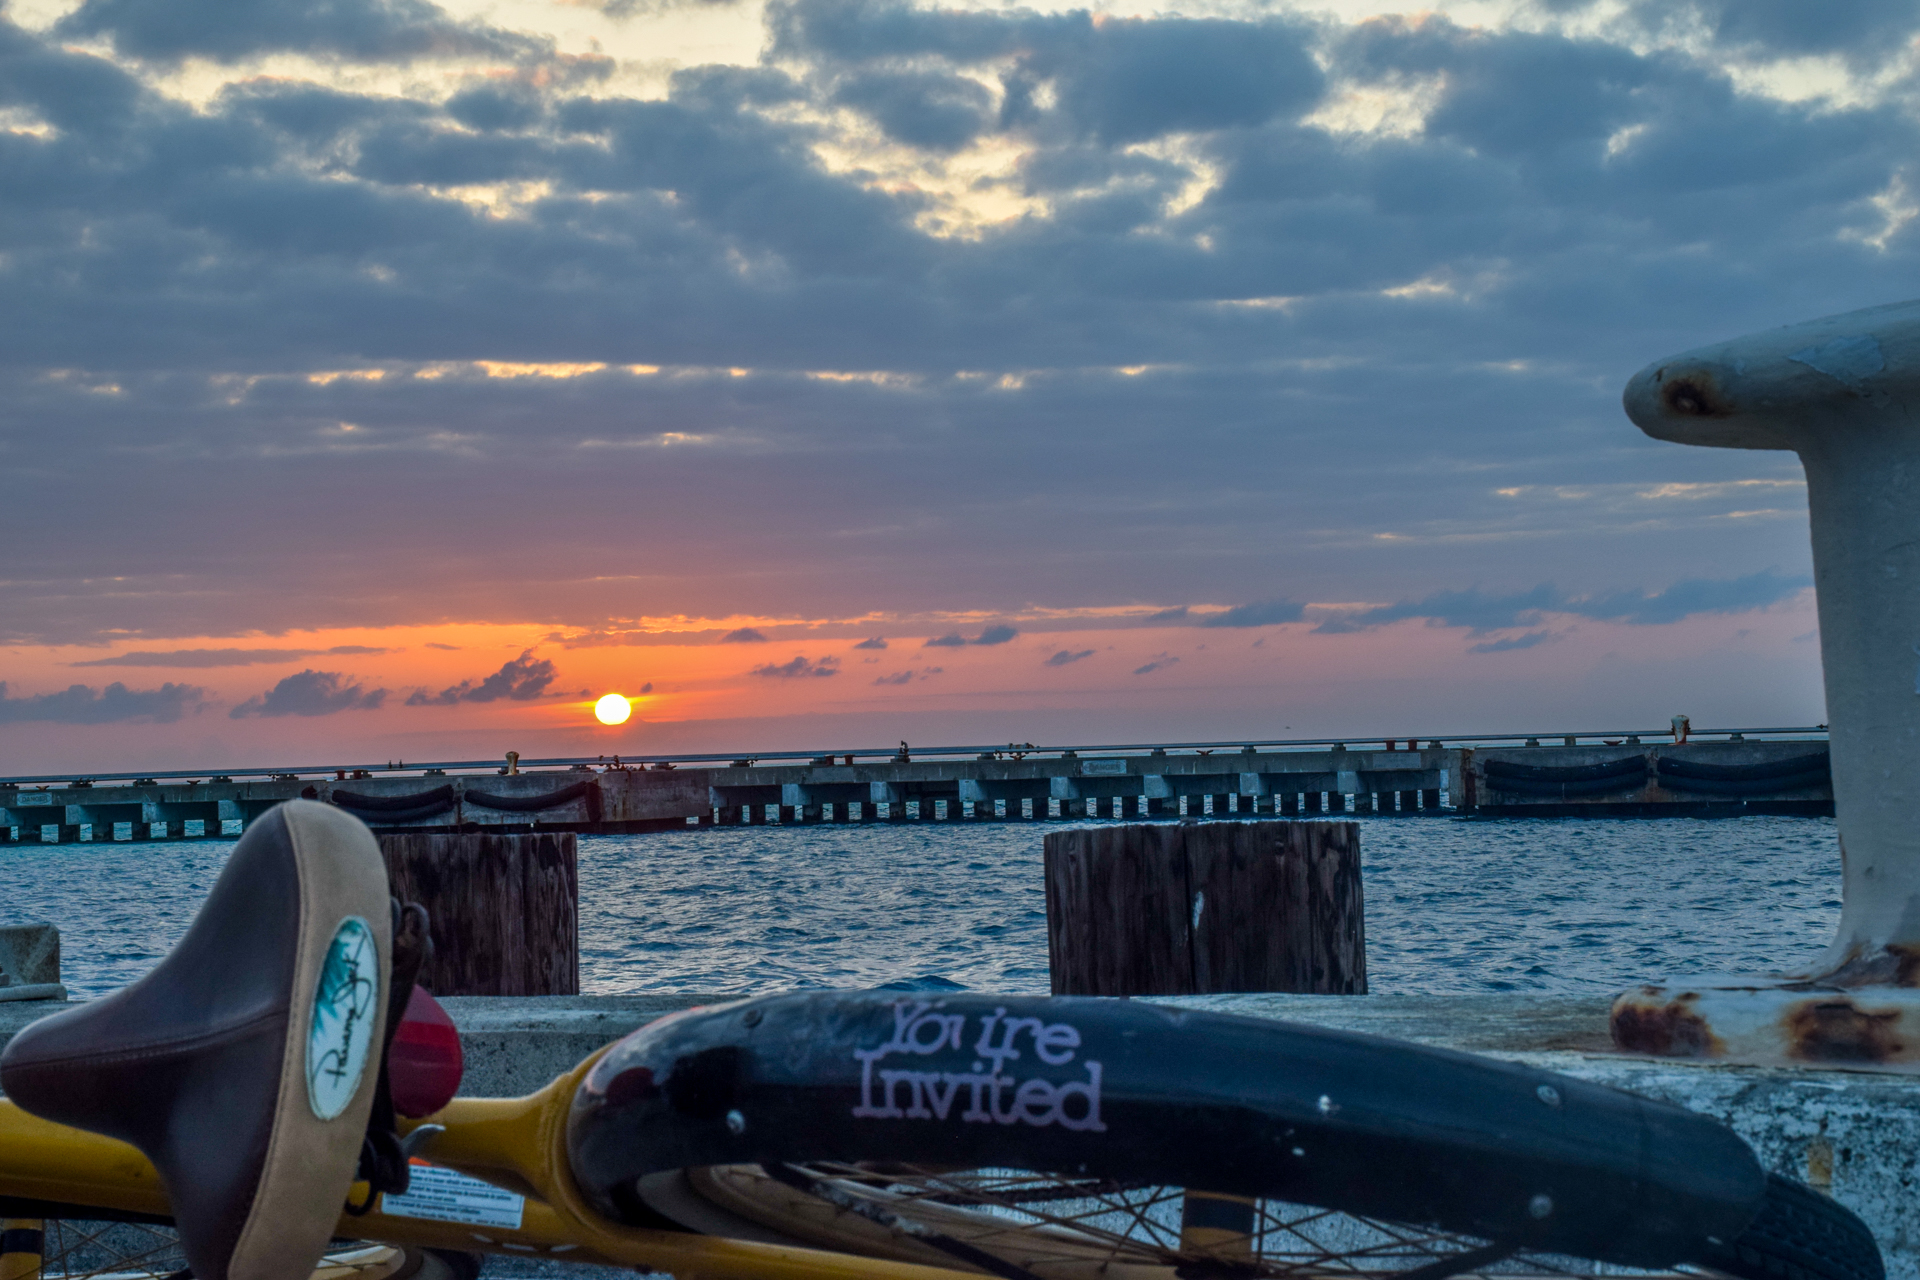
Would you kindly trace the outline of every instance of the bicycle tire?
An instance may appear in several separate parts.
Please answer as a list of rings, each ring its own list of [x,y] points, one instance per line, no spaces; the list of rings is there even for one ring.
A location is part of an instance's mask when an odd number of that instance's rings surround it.
[[[938,1170],[918,1179],[899,1170],[834,1169],[817,1165],[787,1166],[782,1177],[759,1166],[719,1166],[684,1171],[685,1185],[708,1198],[715,1212],[749,1220],[761,1230],[781,1232],[791,1243],[912,1263],[964,1268],[1021,1279],[1037,1274],[1051,1280],[1100,1280],[1121,1263],[1137,1278],[1156,1265],[1174,1275],[1191,1274],[1205,1250],[1144,1241],[1130,1248],[1097,1248],[1094,1240],[1063,1241],[1057,1231],[1086,1216],[1082,1206],[1072,1220],[1039,1218],[1011,1228],[1005,1216],[966,1223],[967,1212],[952,1190],[978,1171]],[[1814,1190],[1775,1175],[1758,1218],[1741,1236],[1723,1245],[1709,1245],[1687,1266],[1743,1280],[1884,1280],[1878,1247],[1856,1216]],[[1292,1275],[1304,1268],[1302,1253],[1249,1245],[1237,1276]],[[1559,1259],[1542,1260],[1521,1252],[1498,1260],[1500,1276],[1579,1274],[1582,1269]],[[797,1185],[809,1181],[863,1187],[869,1204],[885,1205],[885,1214],[848,1212],[845,1191],[826,1197]],[[1475,1243],[1403,1238],[1406,1257],[1424,1256],[1436,1261],[1471,1250]],[[932,1186],[946,1191],[931,1214],[898,1189],[904,1185],[923,1195]],[[1263,1204],[1258,1220],[1270,1226],[1286,1216]],[[894,1198],[872,1193],[876,1182],[893,1183]],[[1346,1221],[1328,1232],[1355,1231],[1369,1225]],[[1050,1227],[1057,1233],[1050,1242],[1036,1234]],[[681,1224],[699,1231],[697,1213]],[[984,1207],[999,1208],[992,1197],[982,1197]],[[1125,1202],[1115,1202],[1107,1212],[1118,1214]]]
[[[1747,1280],[1879,1280],[1884,1276],[1882,1256],[1869,1230],[1854,1214],[1809,1186],[1777,1174],[1770,1174],[1763,1204],[1753,1223],[1738,1237],[1723,1244],[1712,1243],[1697,1261],[1714,1269]]]
[[[406,1246],[407,1260],[388,1280],[477,1280],[483,1270],[484,1260],[481,1255],[462,1251]]]
[[[602,1213],[638,1224],[674,1214],[648,1202],[644,1179],[663,1170],[762,1167],[773,1182],[815,1183],[844,1219],[867,1216],[863,1241],[736,1196],[721,1207],[778,1232],[853,1253],[894,1247],[923,1262],[928,1238],[950,1266],[1010,1276],[1067,1275],[1078,1262],[1036,1271],[995,1254],[985,1236],[1030,1251],[1024,1227],[1113,1237],[1102,1201],[1068,1221],[985,1196],[993,1212],[1033,1215],[1020,1228],[950,1216],[931,1224],[898,1214],[901,1204],[937,1202],[911,1179],[946,1179],[937,1194],[964,1199],[974,1186],[953,1187],[954,1170],[1014,1171],[1063,1205],[1090,1187],[1132,1188],[1164,1220],[1172,1188],[1184,1206],[1248,1205],[1293,1233],[1336,1213],[1347,1240],[1385,1231],[1367,1266],[1343,1268],[1432,1279],[1467,1271],[1569,1273],[1569,1258],[1643,1270],[1702,1264],[1748,1280],[1884,1280],[1871,1240],[1845,1210],[1776,1190],[1739,1137],[1710,1118],[1567,1077],[1443,1050],[1316,1028],[1119,1001],[958,996],[923,1001],[862,992],[778,996],[664,1018],[609,1049],[578,1090],[567,1130],[574,1179]],[[1132,1260],[1172,1275],[1289,1274],[1303,1263],[1233,1271],[1200,1221],[1192,1233],[1155,1220],[1164,1239]],[[1023,1052],[1057,1067],[1018,1080],[1002,1071]],[[1334,1246],[1316,1238],[1295,1250],[1323,1265]],[[1827,1246],[1784,1255],[1789,1229]],[[1014,1031],[994,1044],[995,1027],[1022,1027],[1027,1048],[1013,1053]],[[955,1067],[947,1072],[882,1069],[896,1053],[901,1065]],[[979,1025],[982,1038],[966,1053],[959,1030]]]

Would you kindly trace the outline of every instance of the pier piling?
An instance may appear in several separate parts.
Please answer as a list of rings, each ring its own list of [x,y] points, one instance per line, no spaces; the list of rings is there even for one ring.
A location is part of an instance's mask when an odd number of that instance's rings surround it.
[[[462,833],[434,835],[383,835],[378,838],[395,896],[422,904],[429,913],[434,947],[420,983],[436,995],[578,995],[578,894],[575,834],[567,833],[494,835]]]
[[[1367,990],[1358,826],[1352,823],[1245,822],[1241,823],[1128,825],[1063,830],[1046,836],[1044,858],[1052,992],[1057,995],[1136,995],[1271,991],[1360,994]]]

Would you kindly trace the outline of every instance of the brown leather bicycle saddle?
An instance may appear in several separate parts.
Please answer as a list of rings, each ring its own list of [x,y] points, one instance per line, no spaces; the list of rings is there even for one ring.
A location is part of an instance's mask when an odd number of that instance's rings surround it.
[[[151,1159],[165,1184],[190,1268],[198,1280],[290,1280],[310,1274],[338,1218],[356,1166],[380,1069],[390,951],[390,891],[376,840],[361,822],[327,805],[295,800],[270,811],[245,832],[186,935],[156,968],[120,992],[30,1024],[0,1053],[0,1087],[17,1105],[41,1117],[127,1141]]]

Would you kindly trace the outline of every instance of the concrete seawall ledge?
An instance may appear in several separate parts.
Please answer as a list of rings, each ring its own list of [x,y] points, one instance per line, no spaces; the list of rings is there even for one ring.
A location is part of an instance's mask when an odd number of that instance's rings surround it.
[[[1920,1076],[1849,1070],[1736,1066],[1623,1056],[1611,1051],[1607,1019],[1610,997],[1487,993],[1439,996],[1324,996],[1261,994],[1155,998],[1157,1004],[1292,1020],[1516,1060],[1687,1107],[1725,1121],[1751,1143],[1765,1167],[1817,1185],[1862,1216],[1881,1242],[1891,1280],[1920,1279]],[[740,995],[659,995],[541,999],[453,998],[443,1002],[459,1026],[469,1059],[465,1093],[531,1092],[609,1040],[677,1009],[727,1002]]]
[[[1890,1280],[1920,1279],[1920,1076],[1856,1070],[1737,1066],[1624,1056],[1610,1051],[1607,1028],[1608,997],[1484,993],[1440,996],[1316,996],[1265,994],[1154,998],[1172,1006],[1305,1022],[1511,1059],[1685,1106],[1725,1121],[1753,1146],[1765,1166],[1826,1190],[1865,1219],[1883,1247]],[[608,1042],[671,1012],[743,998],[724,994],[658,993],[626,996],[448,998],[443,1002],[460,1030],[468,1067],[462,1093],[472,1096],[518,1095],[538,1088]],[[29,1021],[66,1005],[54,1001],[0,1003],[0,1043]]]

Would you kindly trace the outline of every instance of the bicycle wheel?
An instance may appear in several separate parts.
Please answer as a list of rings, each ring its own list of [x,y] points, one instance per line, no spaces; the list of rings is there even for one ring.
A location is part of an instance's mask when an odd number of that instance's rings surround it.
[[[1497,1276],[1716,1270],[1750,1280],[1882,1280],[1878,1251],[1855,1218],[1823,1199],[1818,1210],[1764,1174],[1742,1140],[1710,1118],[1588,1083],[1504,1062],[1324,1029],[1109,1000],[891,999],[875,993],[780,996],[673,1016],[635,1033],[605,1053],[575,1094],[567,1147],[576,1182],[602,1212],[628,1222],[702,1228],[686,1199],[798,1243],[1033,1280],[1306,1275]],[[1775,1247],[1789,1236],[1819,1247]]]
[[[1217,1196],[1173,1186],[1127,1186],[1020,1170],[944,1169],[819,1163],[717,1166],[685,1171],[686,1185],[714,1206],[797,1244],[900,1261],[972,1270],[1016,1280],[1146,1280],[1150,1277],[1446,1276],[1541,1277],[1672,1275],[1672,1269],[1637,1269],[1506,1246],[1500,1242],[1272,1200]],[[1881,1276],[1878,1248],[1857,1218],[1814,1191],[1776,1176],[1760,1215],[1740,1238],[1683,1266],[1687,1274],[1721,1274],[1747,1280],[1867,1280]]]

